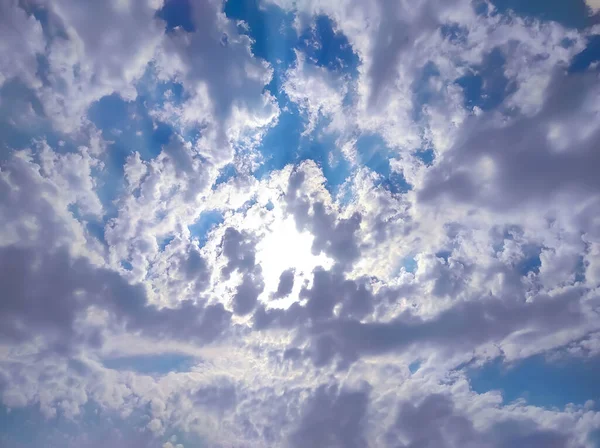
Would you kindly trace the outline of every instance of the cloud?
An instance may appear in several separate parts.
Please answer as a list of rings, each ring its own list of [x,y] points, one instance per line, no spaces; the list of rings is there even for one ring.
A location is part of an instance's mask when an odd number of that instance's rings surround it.
[[[483,434],[476,430],[469,419],[457,412],[452,401],[445,395],[432,394],[427,396],[420,404],[404,403],[399,406],[395,424],[386,436],[388,443],[396,446],[401,439],[408,439],[408,443],[401,443],[397,446],[405,447],[422,446],[459,447],[457,446],[474,447],[486,446],[493,447],[504,447],[524,445],[535,447],[569,447],[567,437],[559,431],[540,428],[531,422],[512,420],[497,422]]]
[[[490,374],[483,393],[470,372],[535,365],[535,377],[550,376],[548,363],[529,363],[533,358],[563,359],[569,364],[563,381],[577,381],[578,369],[595,363],[599,351],[600,265],[598,154],[598,76],[592,16],[581,0],[560,23],[550,1],[543,14],[490,2],[423,0],[408,2],[373,0],[252,2],[119,0],[90,4],[75,0],[6,1],[0,7],[0,395],[0,446],[95,446],[99,439],[116,446],[183,447],[259,446],[536,447],[592,448],[600,425],[600,415],[593,391],[574,398],[565,386],[560,408],[538,403],[526,389],[518,399]],[[565,28],[571,19],[582,27]]]
[[[599,2],[596,0],[586,0],[586,3],[591,10],[593,11],[591,12],[597,12],[599,9],[600,11],[600,2]]]
[[[590,73],[570,76],[557,72],[548,89],[547,96],[541,110],[533,117],[516,117],[508,123],[500,124],[491,117],[475,119],[465,127],[467,138],[461,140],[451,152],[456,164],[463,164],[466,156],[473,161],[479,172],[484,171],[484,176],[471,177],[467,171],[452,172],[449,163],[430,171],[425,187],[419,193],[421,200],[426,201],[442,193],[451,195],[458,201],[477,201],[481,204],[502,209],[519,206],[529,200],[545,200],[559,192],[572,191],[584,198],[598,190],[595,177],[588,168],[596,163],[596,152],[592,149],[597,138],[597,129],[590,121],[595,114],[595,107],[587,101],[597,95],[596,75]],[[570,142],[564,148],[562,142]]]
[[[294,284],[294,269],[289,269],[282,272],[280,276],[278,286],[276,292],[271,295],[272,298],[275,299],[283,298],[287,296],[292,292]]]
[[[315,189],[320,189],[323,194],[322,185],[315,185],[305,184],[305,179],[312,176],[315,166],[305,162],[300,169],[291,174],[286,197],[288,211],[293,214],[296,220],[297,227],[301,230],[308,228],[315,237],[312,247],[312,251],[315,255],[324,252],[338,262],[342,269],[348,268],[360,254],[356,234],[359,230],[362,218],[359,212],[353,214],[348,218],[336,219],[335,213],[330,213],[325,203],[321,201],[310,201],[298,194],[314,194]]]
[[[84,2],[61,1],[57,2],[32,2],[31,7],[35,10],[44,11],[43,21],[48,31],[48,45],[44,54],[47,65],[46,85],[38,90],[46,115],[51,118],[59,129],[69,132],[77,130],[84,122],[87,109],[93,102],[106,95],[117,93],[129,101],[137,96],[134,83],[141,78],[149,61],[153,58],[154,52],[161,41],[164,28],[162,24],[154,18],[159,3],[155,1],[140,0],[130,3],[111,2],[94,5],[92,9]]]
[[[42,26],[34,17],[25,13],[16,0],[4,2],[0,8],[2,18],[0,24],[2,45],[0,43],[0,86],[14,77],[22,76],[30,83],[37,85],[42,83],[34,77],[37,67],[36,56],[44,52],[44,42]]]
[[[336,385],[330,386],[321,386],[317,389],[304,410],[298,427],[290,436],[291,446],[304,446],[308,443],[313,446],[354,447],[364,446],[366,442],[364,434],[366,419],[366,410],[368,403],[368,390],[339,390]]]
[[[85,259],[71,259],[65,251],[43,254],[32,250],[7,247],[1,249],[0,258],[3,266],[2,283],[5,293],[5,299],[2,303],[3,327],[2,335],[10,341],[21,342],[41,335],[49,346],[57,350],[69,350],[76,343],[76,320],[92,307],[107,311],[128,328],[158,337],[162,336],[188,338],[210,341],[219,336],[229,325],[230,313],[219,304],[200,306],[185,300],[177,309],[159,308],[148,303],[143,287],[131,285],[117,273],[103,268],[94,267]],[[78,341],[84,344],[100,345],[99,334],[92,329],[91,333]]]

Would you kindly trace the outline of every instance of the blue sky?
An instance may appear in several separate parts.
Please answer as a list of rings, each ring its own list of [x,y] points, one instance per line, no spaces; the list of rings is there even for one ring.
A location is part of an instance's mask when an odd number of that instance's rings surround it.
[[[0,14],[0,444],[10,448],[84,447],[340,447],[600,447],[600,390],[596,379],[600,361],[600,175],[600,100],[600,5],[597,1],[421,0],[408,4],[393,1],[141,0],[102,2],[32,0],[2,2]]]

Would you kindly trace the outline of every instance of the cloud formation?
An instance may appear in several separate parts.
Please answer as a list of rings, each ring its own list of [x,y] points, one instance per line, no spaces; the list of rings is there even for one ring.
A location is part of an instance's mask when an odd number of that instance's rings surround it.
[[[135,0],[92,3],[74,0],[0,1],[0,421],[0,445],[10,447],[280,447],[596,447],[600,432],[600,396],[586,382],[600,355],[600,151],[597,6],[591,1],[522,3],[496,0],[341,1]]]

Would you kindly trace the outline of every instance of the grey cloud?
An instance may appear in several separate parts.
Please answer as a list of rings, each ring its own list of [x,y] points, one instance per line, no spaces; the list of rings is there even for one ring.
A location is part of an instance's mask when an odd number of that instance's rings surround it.
[[[590,197],[600,192],[600,181],[595,168],[600,165],[600,153],[597,148],[600,137],[600,128],[594,125],[592,134],[582,139],[583,131],[594,124],[593,111],[586,111],[583,106],[590,96],[598,94],[597,74],[593,73],[566,74],[557,69],[546,93],[546,99],[540,112],[531,117],[518,114],[508,119],[508,124],[499,125],[495,116],[485,114],[478,118],[472,117],[464,129],[459,143],[449,150],[447,161],[429,169],[424,187],[417,193],[420,201],[430,201],[441,196],[447,196],[460,202],[475,203],[481,206],[502,210],[528,203],[535,205],[547,201],[557,192],[570,192],[581,197]],[[491,189],[481,188],[477,183],[476,171],[464,167],[475,167],[474,161],[482,160],[483,157],[490,157],[494,165],[495,173],[491,181]],[[555,149],[550,134],[551,126],[560,126],[561,137],[568,146],[559,150]]]
[[[361,318],[373,311],[375,297],[366,283],[366,279],[360,279],[356,281],[346,280],[342,275],[321,269],[316,269],[313,273],[313,283],[311,289],[303,288],[300,293],[301,298],[307,298],[306,308],[310,317],[314,320],[319,320],[331,318],[334,306],[338,303],[342,303],[341,312],[341,317],[352,317]]]
[[[186,182],[182,182],[180,188],[185,188],[184,199],[189,202],[194,202],[210,185],[214,180],[213,176],[215,175],[216,171],[215,167],[208,161],[198,156],[189,144],[186,143],[183,137],[177,134],[173,134],[168,144],[163,146],[163,152],[172,163],[178,176]]]
[[[507,448],[511,447],[552,448],[560,448],[571,446],[567,437],[563,434],[554,430],[540,428],[532,421],[519,421],[507,419],[494,424],[486,432],[480,432],[474,428],[472,421],[455,408],[454,404],[448,396],[440,394],[431,394],[417,404],[406,402],[399,406],[395,424],[388,431],[386,435],[386,441],[389,446],[396,446],[400,448],[423,448],[427,447],[446,448]],[[400,440],[409,440],[406,443]]]
[[[337,359],[339,368],[344,368],[363,355],[374,355],[407,350],[410,346],[434,347],[449,354],[471,350],[480,345],[492,342],[497,343],[518,331],[525,330],[520,337],[522,341],[535,340],[538,336],[569,328],[574,329],[595,318],[586,311],[583,301],[586,290],[580,287],[572,287],[552,295],[540,293],[532,299],[526,301],[519,278],[512,270],[503,268],[505,288],[502,296],[473,296],[467,300],[459,299],[450,308],[426,320],[410,311],[405,311],[394,320],[388,322],[360,321],[363,317],[372,314],[377,307],[386,307],[398,301],[406,288],[382,288],[377,293],[373,293],[366,279],[348,280],[338,273],[321,270],[315,270],[312,288],[301,290],[301,297],[307,300],[305,306],[296,303],[286,310],[258,308],[254,315],[254,329],[259,330],[267,328],[298,328],[296,346],[301,342],[308,343],[303,352],[317,366],[327,365]],[[339,304],[338,312],[335,316],[333,311]]]
[[[236,315],[245,315],[252,312],[256,305],[258,297],[264,289],[264,284],[261,275],[253,276],[249,274],[245,274],[241,283],[237,288],[233,300],[233,310]]]
[[[368,72],[371,82],[371,91],[369,102],[372,106],[376,104],[388,84],[392,83],[394,78],[397,74],[398,66],[402,53],[413,44],[417,35],[425,29],[433,29],[438,22],[419,5],[417,8],[420,12],[415,21],[409,22],[402,20],[400,3],[392,0],[381,0],[377,2],[380,9],[381,18],[372,47],[372,62]]]
[[[176,308],[160,308],[148,303],[144,289],[138,285],[131,285],[116,272],[94,266],[84,259],[73,259],[64,251],[49,254],[41,251],[12,247],[0,248],[0,287],[2,291],[2,300],[0,304],[1,337],[14,342],[21,342],[42,334],[46,341],[53,343],[57,349],[67,349],[73,344],[86,341],[75,337],[74,320],[92,305],[108,310],[130,330],[142,332],[150,337],[169,337],[195,340],[199,342],[213,341],[229,327],[231,314],[223,308],[223,304],[205,305],[184,301]],[[90,335],[94,344],[96,335]]]
[[[343,265],[350,264],[359,257],[360,251],[355,233],[359,230],[362,218],[359,213],[355,213],[349,218],[343,218],[335,222],[335,216],[326,212],[324,205],[320,202],[313,203],[313,219],[311,229],[315,237],[312,249],[314,253],[325,252]]]
[[[371,53],[372,60],[367,72],[371,82],[371,90],[369,100],[369,106],[374,107],[385,97],[384,93],[388,86],[392,85],[397,77],[399,64],[403,62],[404,66],[414,64],[412,60],[403,61],[402,57],[407,54],[416,41],[425,34],[436,32],[441,22],[440,17],[445,9],[451,8],[455,4],[455,0],[449,1],[417,1],[410,4],[411,12],[406,11],[403,3],[392,0],[377,0],[380,16],[380,20],[373,38]],[[410,20],[405,19],[410,16]]]
[[[290,442],[292,447],[335,447],[346,448],[367,446],[365,431],[367,423],[366,417],[369,399],[369,390],[366,386],[363,390],[355,390],[341,389],[336,385],[323,386],[316,389],[303,411],[299,426],[290,436]]]
[[[21,3],[31,11],[44,12],[40,24],[45,34],[42,70],[34,69],[30,76],[40,75],[44,85],[37,79],[33,84],[37,86],[37,93],[47,115],[60,130],[68,132],[75,131],[85,122],[85,115],[90,104],[106,95],[116,93],[130,100],[137,96],[133,84],[141,78],[164,34],[163,24],[154,18],[159,3],[146,0],[132,0],[125,8],[114,2],[92,2],[65,0],[35,0]]]
[[[318,323],[312,328],[313,338],[321,338],[329,334],[338,353],[351,357],[363,354],[377,354],[393,351],[400,351],[414,344],[435,345],[438,349],[451,351],[471,349],[482,343],[501,340],[517,330],[527,329],[531,338],[539,332],[549,334],[556,330],[577,326],[585,320],[585,314],[580,302],[584,289],[573,287],[560,294],[549,296],[541,294],[529,303],[525,299],[510,297],[482,297],[481,299],[461,302],[433,318],[425,320],[407,311],[396,319],[388,323],[362,323],[356,320],[334,320]]]
[[[302,354],[311,359],[316,366],[328,365],[335,360],[339,362],[338,367],[343,368],[362,356],[404,351],[413,346],[432,347],[449,354],[472,349],[486,343],[498,343],[517,332],[522,332],[520,338],[524,342],[555,331],[579,328],[594,317],[584,304],[585,289],[576,285],[551,295],[540,292],[532,298],[526,299],[526,289],[515,267],[497,263],[488,268],[487,276],[501,275],[500,295],[470,291],[468,278],[475,267],[470,263],[456,260],[451,256],[448,264],[439,258],[422,280],[432,282],[434,295],[450,297],[455,300],[451,307],[430,318],[423,318],[411,311],[404,311],[399,317],[387,322],[361,321],[377,310],[383,310],[396,303],[406,294],[413,297],[417,290],[405,287],[380,289],[377,293],[373,293],[368,278],[349,280],[337,271],[314,270],[312,288],[303,287],[299,295],[305,304],[296,303],[286,310],[258,308],[253,316],[255,330],[270,328],[294,328],[298,330],[295,345],[306,344]]]
[[[225,231],[222,242],[222,249],[223,253],[229,260],[227,264],[222,270],[222,276],[226,279],[230,277],[231,273],[238,269],[241,272],[248,272],[253,270],[255,266],[255,243],[250,236],[243,234],[232,227],[228,227]]]
[[[226,266],[222,268],[221,274],[224,279],[228,279],[233,271],[238,270],[244,274],[242,281],[237,287],[236,292],[233,298],[233,309],[235,314],[240,315],[245,315],[250,313],[255,308],[258,297],[264,290],[264,285],[261,266],[256,265],[255,248],[257,242],[249,235],[241,232],[229,226],[225,231],[222,242],[222,252],[229,260]]]
[[[300,292],[300,298],[306,300],[306,305],[300,305],[297,301],[286,309],[267,309],[263,306],[257,307],[253,317],[255,330],[260,330],[268,328],[288,328],[309,327],[311,322],[327,322],[337,319],[333,313],[335,306],[340,304],[339,319],[348,319],[353,318],[360,319],[371,313],[376,305],[383,301],[389,301],[393,295],[386,289],[382,289],[380,295],[374,295],[366,278],[347,280],[342,274],[318,268],[313,272],[313,280],[311,289],[303,287]]]
[[[238,396],[235,385],[225,378],[217,378],[209,385],[201,386],[193,395],[193,399],[194,403],[212,410],[222,413],[235,407],[238,400]]]
[[[300,297],[308,299],[306,306],[309,316],[313,319],[330,319],[333,315],[333,309],[340,297],[337,290],[334,285],[329,272],[319,269],[314,272],[313,277],[314,284],[311,290],[302,289]]]
[[[44,265],[42,259],[33,251],[9,247],[0,249],[0,289],[2,293],[0,320],[0,336],[13,342],[21,342],[35,335],[46,334],[47,339],[61,340],[65,344],[73,338],[73,322],[81,307],[76,292],[77,277],[65,277],[65,273],[72,269],[67,256],[56,257],[51,264]]]
[[[487,437],[495,442],[493,446],[500,448],[509,448],[517,446],[525,446],[533,448],[564,448],[572,446],[581,448],[581,445],[575,443],[566,435],[556,430],[544,429],[538,427],[532,422],[526,421],[506,420],[493,426]]]
[[[203,89],[197,88],[206,82],[217,129],[219,145],[227,146],[226,133],[226,123],[234,106],[263,111],[265,107],[263,101],[263,89],[270,77],[269,69],[259,60],[253,57],[250,48],[251,40],[246,36],[238,33],[235,23],[221,18],[221,3],[208,0],[190,2],[196,32],[190,33],[180,30],[170,33],[164,42],[163,55],[159,63],[169,71],[174,64],[170,58],[174,56],[182,62],[183,71],[180,75],[187,90],[202,94]],[[211,152],[211,157],[220,157],[228,151]],[[210,117],[201,117],[204,121]]]
[[[239,35],[233,23],[227,23],[224,30],[220,28],[224,24],[214,19],[220,12],[220,3],[208,1],[196,1],[190,2],[193,12],[193,19],[198,32],[186,35],[191,41],[179,40],[175,45],[184,45],[188,48],[179,47],[190,68],[188,76],[191,80],[206,79],[210,85],[209,91],[213,99],[213,107],[218,118],[225,118],[234,104],[243,101],[255,106],[259,104],[267,77],[268,71],[258,60],[252,57],[250,49],[250,40],[247,36]],[[261,74],[262,78],[254,79],[247,76],[248,67]],[[223,43],[223,35],[227,36],[226,46]]]
[[[196,291],[204,291],[207,287],[210,281],[210,277],[211,273],[205,260],[196,249],[191,249],[188,254],[188,256],[182,267],[187,280],[195,283],[196,287]]]
[[[27,14],[21,6],[21,2],[14,0],[8,0],[0,3],[0,48],[0,88],[7,81],[16,76],[23,76],[28,82],[35,82],[33,78],[37,69],[37,63],[36,56],[44,52],[44,43],[42,25],[31,15]]]
[[[289,180],[286,195],[287,206],[288,210],[294,217],[299,230],[309,229],[314,236],[312,251],[315,255],[323,252],[333,258],[338,265],[338,269],[347,270],[361,254],[357,234],[363,217],[357,212],[348,218],[337,219],[335,213],[328,212],[322,201],[316,201],[311,204],[311,199],[303,197],[299,194],[302,186],[306,180],[306,174],[300,169],[292,173]],[[312,208],[313,214],[309,213]]]
[[[156,264],[151,270],[151,278],[165,288],[165,294],[175,297],[180,294],[184,294],[187,289],[191,287],[191,299],[199,299],[202,292],[206,291],[210,283],[212,272],[207,262],[194,244],[184,243],[177,241],[177,246],[173,245],[168,251],[161,254],[165,256],[165,262],[157,267]]]
[[[289,269],[281,273],[279,281],[277,291],[270,296],[275,299],[283,298],[289,295],[292,291],[294,283],[294,277],[295,273],[294,269]]]
[[[456,447],[474,448],[482,445],[474,428],[472,422],[455,410],[453,402],[446,396],[439,394],[428,395],[421,403],[416,405],[408,402],[400,405],[398,411],[395,424],[385,435],[389,446],[396,446],[404,448],[433,447],[447,448]],[[408,439],[409,443],[402,443],[401,439]]]
[[[286,328],[290,329],[302,326],[306,323],[309,317],[306,308],[295,302],[289,308],[285,309],[272,308],[267,310],[263,305],[257,307],[253,316],[253,326],[255,330],[262,330],[270,327],[277,328]]]

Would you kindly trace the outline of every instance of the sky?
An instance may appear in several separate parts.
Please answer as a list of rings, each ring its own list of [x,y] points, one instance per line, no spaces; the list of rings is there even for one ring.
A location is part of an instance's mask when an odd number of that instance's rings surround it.
[[[0,448],[182,448],[303,447],[330,448],[600,448],[600,2],[594,0],[81,0],[0,0]]]

